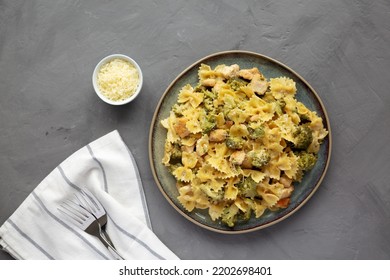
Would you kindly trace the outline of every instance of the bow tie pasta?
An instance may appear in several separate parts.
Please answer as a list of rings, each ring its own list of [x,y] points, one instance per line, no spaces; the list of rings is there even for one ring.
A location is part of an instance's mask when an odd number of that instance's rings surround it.
[[[232,228],[238,219],[246,220],[253,216],[258,218],[268,209],[272,211],[288,207],[294,187],[293,182],[301,181],[305,172],[314,167],[321,142],[328,134],[320,117],[295,98],[296,90],[295,82],[291,78],[280,77],[267,80],[258,68],[240,69],[238,65],[219,65],[213,69],[203,63],[198,70],[199,82],[195,87],[188,84],[183,87],[178,94],[177,103],[173,106],[169,116],[161,122],[167,133],[164,156],[162,162],[177,180],[178,200],[188,212],[197,209],[207,209],[212,220],[220,220]]]

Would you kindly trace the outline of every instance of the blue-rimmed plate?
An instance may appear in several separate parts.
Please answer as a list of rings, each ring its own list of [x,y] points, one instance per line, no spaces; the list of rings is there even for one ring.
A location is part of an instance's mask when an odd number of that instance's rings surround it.
[[[199,60],[183,71],[168,87],[161,98],[154,114],[150,129],[149,142],[149,155],[152,172],[159,189],[171,205],[186,218],[195,224],[213,231],[232,234],[253,231],[267,227],[285,219],[294,213],[306,203],[320,186],[328,167],[331,153],[331,134],[329,120],[323,104],[315,90],[297,73],[283,64],[273,59],[257,53],[245,51],[227,51],[213,54]],[[303,180],[299,184],[295,184],[295,189],[291,197],[290,204],[287,208],[277,211],[266,211],[264,215],[259,218],[252,218],[244,223],[236,223],[235,227],[231,228],[218,221],[212,221],[206,210],[195,209],[191,212],[186,211],[177,199],[178,193],[175,179],[161,162],[164,154],[164,147],[167,130],[161,126],[161,120],[167,118],[172,107],[177,101],[177,97],[180,90],[184,85],[189,84],[196,86],[198,82],[198,68],[203,63],[209,65],[213,68],[220,64],[230,65],[238,63],[240,69],[258,67],[267,79],[283,76],[289,77],[296,82],[297,90],[296,99],[300,101],[310,109],[315,111],[323,119],[324,127],[330,132],[324,140],[320,148],[316,165],[310,172],[305,173]]]

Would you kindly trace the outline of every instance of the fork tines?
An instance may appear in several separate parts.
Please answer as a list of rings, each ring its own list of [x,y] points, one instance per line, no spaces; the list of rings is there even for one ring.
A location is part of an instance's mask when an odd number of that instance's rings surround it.
[[[69,199],[63,202],[58,208],[59,211],[67,216],[74,223],[78,223],[78,226],[83,225],[87,220],[94,219],[99,219],[104,213],[103,207],[97,202],[84,190],[80,190],[80,192],[73,194],[73,199]]]

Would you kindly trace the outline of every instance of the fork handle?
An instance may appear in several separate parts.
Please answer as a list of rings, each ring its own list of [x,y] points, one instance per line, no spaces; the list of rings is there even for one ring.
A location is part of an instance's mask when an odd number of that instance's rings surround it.
[[[104,231],[100,231],[99,239],[106,247],[115,258],[122,260],[124,260],[124,258],[119,254],[114,246],[110,244],[110,243],[106,238],[106,237],[103,232]]]
[[[108,235],[102,228],[99,222],[98,221],[99,229],[99,237],[98,235],[99,240],[103,243],[113,256],[117,258],[117,259],[124,260],[124,258],[118,253],[116,249],[113,245]]]
[[[124,258],[118,253],[116,249],[112,247],[108,247],[108,251],[118,260],[124,260]]]

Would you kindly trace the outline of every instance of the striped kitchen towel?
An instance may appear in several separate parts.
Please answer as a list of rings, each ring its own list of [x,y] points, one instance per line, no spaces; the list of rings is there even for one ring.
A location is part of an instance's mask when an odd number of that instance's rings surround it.
[[[114,259],[104,245],[96,238],[75,227],[70,226],[62,220],[61,214],[57,208],[60,203],[69,198],[80,189],[86,188],[96,196],[108,213],[108,220],[106,229],[114,245],[122,256],[126,259],[178,259],[176,255],[164,245],[152,230],[142,185],[134,158],[117,131],[113,131],[82,148],[69,157],[53,170],[34,190],[4,224],[0,228],[0,247],[17,259],[66,259],[70,260],[83,259]]]

